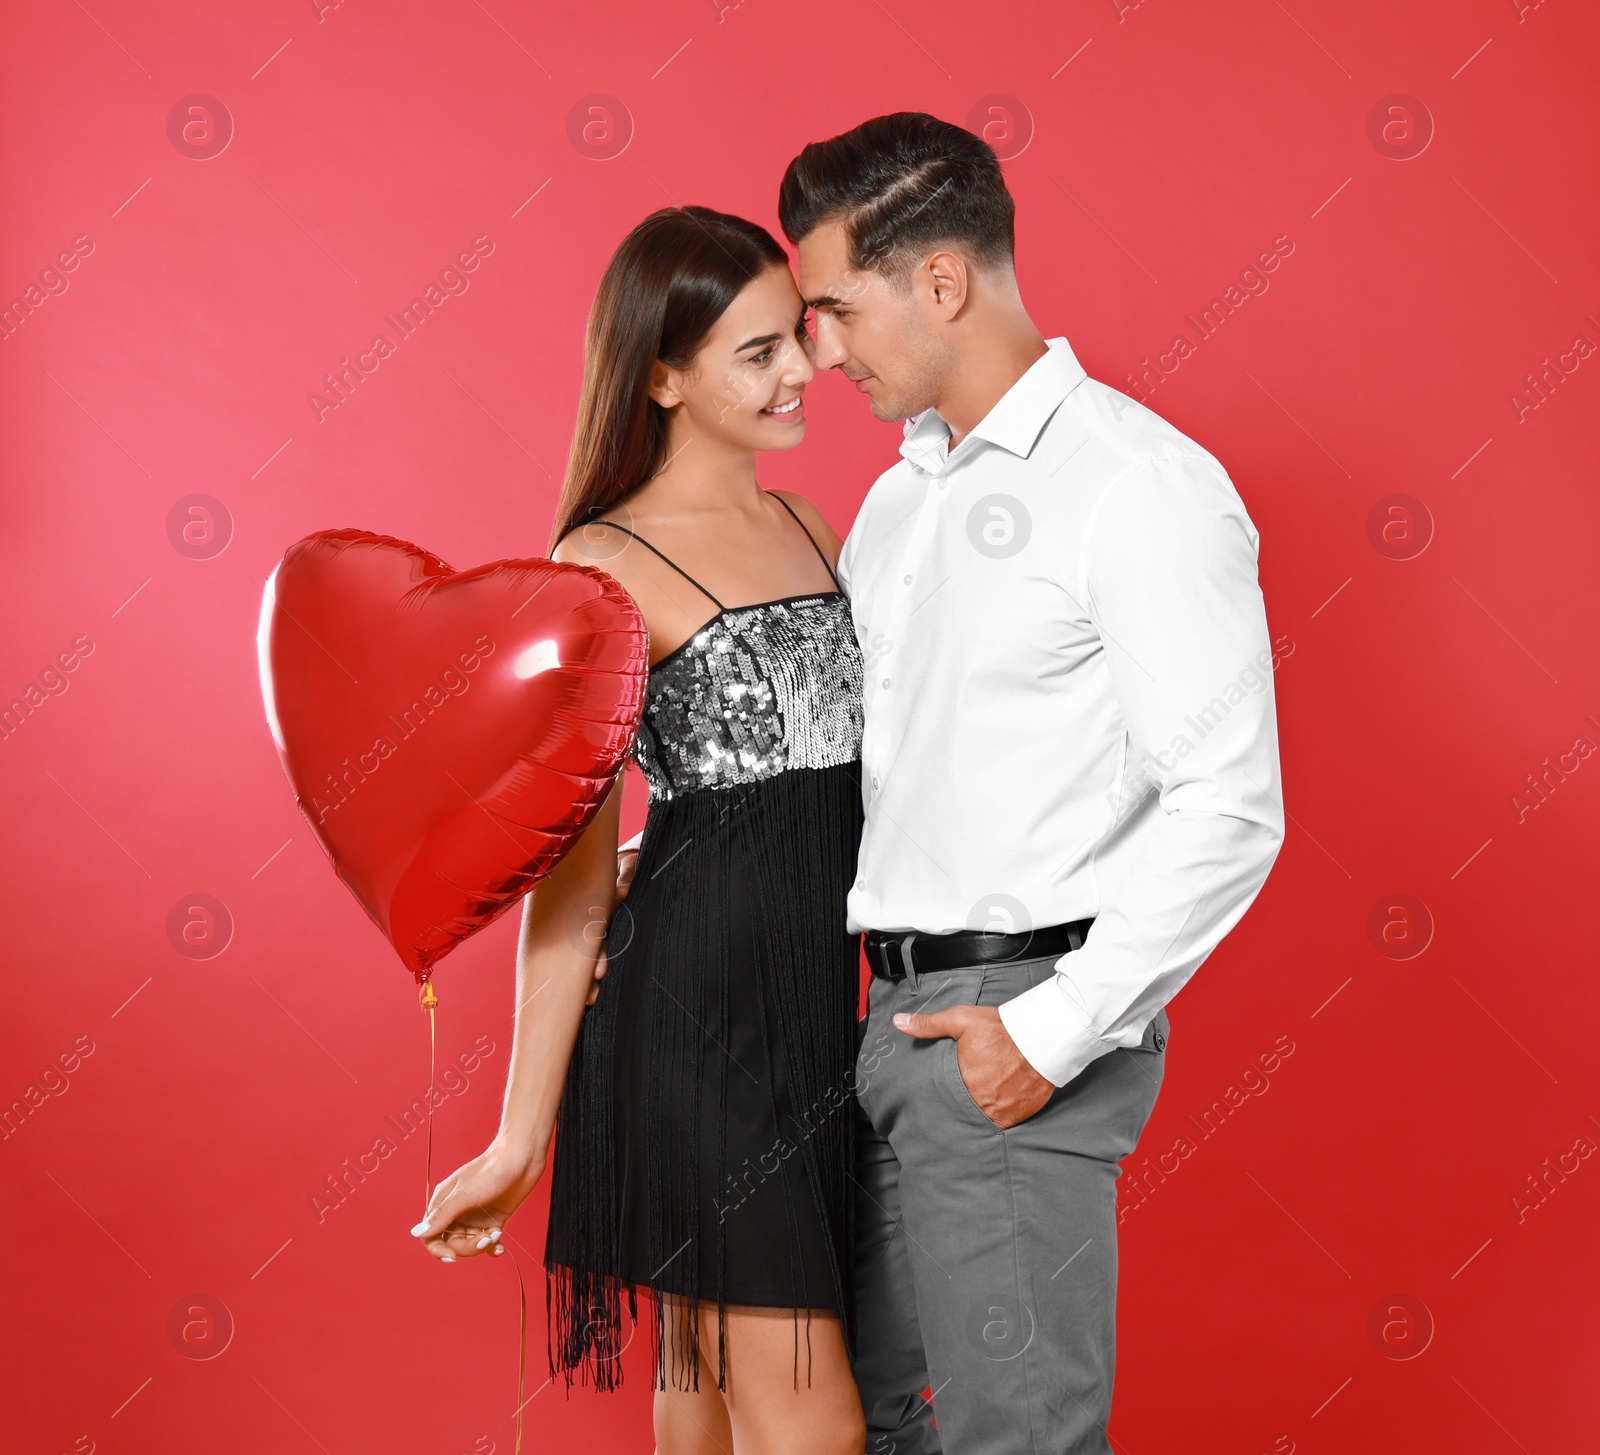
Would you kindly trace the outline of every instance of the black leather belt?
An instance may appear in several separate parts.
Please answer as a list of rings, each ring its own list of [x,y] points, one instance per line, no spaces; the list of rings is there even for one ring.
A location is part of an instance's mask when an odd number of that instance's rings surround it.
[[[1063,955],[1081,948],[1094,919],[1089,919],[1012,934],[965,931],[948,934],[897,933],[868,930],[863,938],[866,957],[873,977],[893,981],[909,978],[914,986],[920,973]]]

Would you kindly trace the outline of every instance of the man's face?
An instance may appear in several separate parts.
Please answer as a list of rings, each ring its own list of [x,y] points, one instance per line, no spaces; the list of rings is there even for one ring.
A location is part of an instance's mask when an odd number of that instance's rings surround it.
[[[815,229],[798,244],[800,294],[814,314],[815,343],[813,357],[818,368],[836,368],[866,394],[875,417],[886,422],[910,418],[932,405],[939,389],[938,352],[918,285],[919,275],[915,270],[903,292],[876,271],[851,269],[843,223],[827,221]]]

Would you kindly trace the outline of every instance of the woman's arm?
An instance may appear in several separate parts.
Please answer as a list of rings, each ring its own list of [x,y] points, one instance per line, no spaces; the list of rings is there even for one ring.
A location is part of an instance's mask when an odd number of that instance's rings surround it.
[[[543,1164],[553,1130],[567,1070],[597,958],[603,953],[605,933],[615,903],[616,861],[622,791],[619,780],[601,810],[557,869],[528,895],[519,947],[515,1030],[498,1142]]]
[[[431,1255],[445,1261],[497,1248],[504,1224],[535,1187],[543,1173],[571,1056],[616,897],[618,824],[622,794],[619,781],[595,819],[553,872],[530,893],[525,901],[517,964],[517,996],[511,1057],[499,1131],[486,1151],[438,1183],[423,1221],[413,1229]]]

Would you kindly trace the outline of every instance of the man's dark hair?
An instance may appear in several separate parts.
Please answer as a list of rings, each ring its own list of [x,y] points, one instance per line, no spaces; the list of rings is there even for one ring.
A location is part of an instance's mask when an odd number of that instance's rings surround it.
[[[926,113],[900,112],[871,119],[832,139],[807,145],[787,168],[780,187],[779,220],[788,239],[796,244],[825,221],[839,220],[844,226],[852,268],[876,270],[898,284],[935,244],[957,245],[983,264],[1011,263],[1014,255],[1014,206],[994,151],[981,137]]]

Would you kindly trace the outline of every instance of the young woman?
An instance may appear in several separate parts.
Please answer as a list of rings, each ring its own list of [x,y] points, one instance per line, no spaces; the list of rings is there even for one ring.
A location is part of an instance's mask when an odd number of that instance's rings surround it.
[[[555,559],[599,567],[618,579],[638,603],[650,633],[652,669],[635,755],[649,785],[649,810],[630,891],[615,912],[619,789],[559,868],[528,897],[522,928],[514,1043],[501,1127],[489,1150],[440,1184],[418,1234],[441,1260],[496,1249],[502,1226],[538,1182],[555,1136],[547,1262],[551,1370],[613,1388],[640,1290],[654,1302],[655,1428],[660,1455],[736,1450],[741,1455],[861,1455],[866,1434],[851,1370],[852,1125],[858,950],[843,921],[860,832],[861,661],[848,607],[833,572],[841,542],[807,500],[758,485],[757,455],[796,446],[806,430],[802,392],[814,374],[802,303],[782,249],[762,227],[701,207],[657,211],[629,234],[607,267],[590,317],[579,419],[553,535]],[[590,926],[609,917],[603,953]]]

